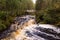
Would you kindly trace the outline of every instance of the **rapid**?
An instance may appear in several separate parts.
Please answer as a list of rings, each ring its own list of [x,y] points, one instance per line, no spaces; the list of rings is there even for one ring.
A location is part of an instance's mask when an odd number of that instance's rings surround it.
[[[0,35],[0,40],[60,40],[60,28],[57,27],[53,25],[45,24],[36,24],[35,20],[35,16],[28,15],[26,16],[20,17],[16,17],[14,20],[15,22],[11,24],[11,26],[6,30],[2,33]]]

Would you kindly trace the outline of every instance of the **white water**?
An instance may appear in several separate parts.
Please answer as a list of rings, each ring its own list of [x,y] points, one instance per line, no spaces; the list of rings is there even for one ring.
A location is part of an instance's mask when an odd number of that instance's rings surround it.
[[[54,40],[52,39],[57,40],[60,40],[60,37],[56,35],[55,37],[55,35],[46,33],[35,29],[37,27],[47,28],[52,29],[58,33],[60,33],[60,29],[58,29],[54,27],[53,26],[53,25],[40,24],[38,27],[35,23],[34,25],[31,25],[27,27],[22,30],[21,35],[23,35],[23,37],[19,36],[16,40],[22,40],[25,38],[25,40]],[[50,38],[50,39],[42,37],[41,37],[37,35],[35,35],[40,32],[42,35],[46,34],[48,36],[46,37],[51,36],[52,38],[53,39]],[[35,34],[33,33],[37,33]],[[26,37],[24,37],[24,36],[25,36]],[[19,39],[19,38],[20,38],[21,39]]]
[[[3,39],[0,40],[60,40],[60,28],[58,28],[52,25],[44,24],[33,24],[34,21],[35,23],[34,19],[32,19],[30,20],[28,16],[26,16],[27,18],[26,17],[27,20],[25,21],[21,19],[19,19],[18,23],[20,20],[26,22],[23,26],[22,24],[22,29],[21,28],[17,30],[16,31],[11,33],[12,34],[7,37]],[[14,29],[13,25],[10,29],[10,30],[14,30]],[[23,24],[23,22],[21,22],[19,23]],[[20,26],[16,26],[16,28],[18,27]],[[27,21],[28,19],[30,21]]]

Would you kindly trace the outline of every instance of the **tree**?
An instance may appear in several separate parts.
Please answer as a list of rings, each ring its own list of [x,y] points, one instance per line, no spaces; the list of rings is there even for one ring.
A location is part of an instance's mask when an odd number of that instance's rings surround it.
[[[49,24],[60,25],[60,21],[59,23],[60,17],[60,0],[37,0],[36,3],[36,19],[39,19],[35,21],[37,21],[37,23],[44,23]]]
[[[25,10],[33,9],[33,4],[32,0],[0,0],[0,31],[5,29],[9,27],[10,27],[11,23],[13,22],[15,17],[25,15]]]

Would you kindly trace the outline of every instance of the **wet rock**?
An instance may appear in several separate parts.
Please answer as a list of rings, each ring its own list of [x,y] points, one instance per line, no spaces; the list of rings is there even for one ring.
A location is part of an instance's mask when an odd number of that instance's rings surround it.
[[[29,32],[31,31],[26,31],[26,33],[28,37],[32,37],[33,35]]]

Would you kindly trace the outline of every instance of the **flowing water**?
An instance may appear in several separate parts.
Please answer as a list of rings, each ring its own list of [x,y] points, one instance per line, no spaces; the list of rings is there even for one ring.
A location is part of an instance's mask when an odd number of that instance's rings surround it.
[[[29,27],[25,28],[25,32],[24,32],[28,38],[28,40],[60,40],[60,29],[55,27],[51,25],[41,24],[39,24],[39,26],[35,24],[36,25],[33,25]]]
[[[15,22],[17,24],[12,24],[10,28],[6,30],[1,34],[0,35],[0,39],[3,40],[60,40],[60,28],[56,27],[52,25],[46,24],[36,24],[34,18],[33,17],[28,15],[29,16],[20,17],[16,17]]]

